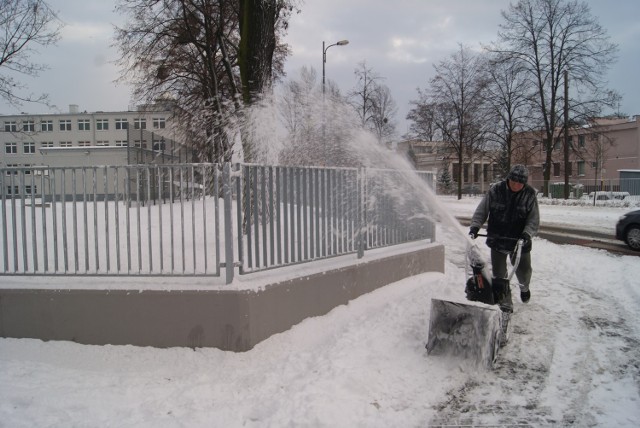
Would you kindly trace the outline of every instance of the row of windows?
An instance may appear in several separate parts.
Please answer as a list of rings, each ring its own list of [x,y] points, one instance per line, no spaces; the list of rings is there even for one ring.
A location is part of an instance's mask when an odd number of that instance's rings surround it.
[[[6,195],[21,195],[20,188],[19,186],[7,186],[6,189]],[[26,195],[30,195],[32,192],[32,186],[30,185],[26,185],[25,184],[24,191]],[[37,193],[37,186],[33,186],[33,193]]]
[[[36,154],[36,142],[24,142],[22,145],[22,154]],[[14,142],[5,143],[5,154],[11,155],[14,154],[18,155],[18,143]],[[153,150],[165,150],[165,142],[160,140],[154,140],[152,146]],[[149,148],[147,142],[138,140],[134,140],[130,146],[145,149]],[[57,146],[64,148],[74,147],[74,144],[70,141],[60,141]],[[106,147],[111,145],[109,141],[105,140],[97,140],[95,146],[102,147]],[[92,146],[91,141],[78,141],[75,147],[88,147]],[[127,140],[116,140],[114,146],[119,147],[127,147]],[[53,142],[41,142],[40,144],[42,148],[51,148],[56,147]]]
[[[577,136],[577,148],[585,148],[587,139],[587,135],[582,134]],[[556,137],[554,143],[553,150],[559,150],[563,149],[564,145],[564,137]],[[590,141],[598,141],[598,134],[589,134]],[[546,149],[546,139],[539,141],[543,151]],[[573,145],[573,136],[568,137],[570,147]]]
[[[480,182],[480,169],[481,167],[486,182],[496,178],[498,174],[497,165],[491,165],[485,164],[481,165],[477,164],[473,164],[473,182]],[[581,160],[579,161],[575,161],[578,176],[582,176],[586,175],[585,169],[587,163]],[[553,166],[552,176],[556,177],[560,177],[563,172],[561,166],[564,163],[554,162],[552,168]],[[471,165],[467,164],[464,164],[463,173],[463,182],[468,183],[471,175]],[[453,176],[458,177],[459,164],[455,163],[452,165],[453,171]],[[573,175],[573,163],[569,161],[569,175]],[[591,165],[594,169],[596,167],[595,162],[592,162]]]
[[[20,127],[22,132],[36,132],[36,125],[34,120],[23,120]],[[91,131],[91,119],[77,119],[77,131]],[[95,128],[99,131],[105,131],[109,130],[110,124],[110,119],[95,119]],[[54,129],[54,120],[41,120],[39,130],[42,132],[52,132]],[[72,131],[72,120],[68,119],[60,119],[58,122],[58,129],[61,131]],[[17,121],[4,121],[4,132],[18,132],[19,127]],[[129,125],[127,119],[114,119],[115,130],[121,130],[128,129]],[[153,129],[163,129],[167,126],[165,118],[152,118]],[[133,124],[134,129],[147,129],[146,119],[134,119]]]

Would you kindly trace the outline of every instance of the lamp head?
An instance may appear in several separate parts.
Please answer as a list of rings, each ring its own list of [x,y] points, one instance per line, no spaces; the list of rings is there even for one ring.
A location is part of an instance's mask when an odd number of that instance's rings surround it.
[[[336,45],[341,46],[347,45],[350,42],[347,40],[341,40],[336,43]]]

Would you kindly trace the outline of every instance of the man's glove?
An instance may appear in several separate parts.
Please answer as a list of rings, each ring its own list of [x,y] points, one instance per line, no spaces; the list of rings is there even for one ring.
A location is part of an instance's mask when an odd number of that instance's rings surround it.
[[[531,237],[528,233],[524,232],[519,239],[522,243],[522,248],[526,248],[524,247],[531,242]],[[516,260],[517,246],[510,254],[509,256],[511,264],[515,265]]]
[[[478,235],[479,229],[478,227],[471,227],[469,230],[469,237],[472,239],[476,239]]]

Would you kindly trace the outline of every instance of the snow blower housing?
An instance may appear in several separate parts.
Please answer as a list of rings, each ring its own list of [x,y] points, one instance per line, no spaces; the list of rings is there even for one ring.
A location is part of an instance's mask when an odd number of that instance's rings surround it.
[[[467,251],[467,257],[471,270],[471,276],[467,279],[465,290],[467,300],[477,303],[472,304],[436,299],[432,299],[428,342],[426,347],[429,354],[440,355],[453,355],[472,360],[479,365],[491,368],[496,358],[500,345],[506,343],[507,328],[512,309],[509,282],[519,263],[522,246],[522,242],[518,241],[514,256],[514,266],[508,278],[493,278],[491,281],[486,273],[485,264],[477,255],[477,248],[469,247]]]

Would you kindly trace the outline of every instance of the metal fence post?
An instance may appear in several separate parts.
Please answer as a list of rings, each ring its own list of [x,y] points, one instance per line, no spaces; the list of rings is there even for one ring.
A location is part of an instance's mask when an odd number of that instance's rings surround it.
[[[223,188],[224,207],[225,243],[225,258],[226,284],[233,282],[234,276],[234,262],[233,239],[232,214],[232,199],[231,176],[231,167],[230,163],[224,163],[222,180]],[[241,225],[237,225],[238,233],[241,234]]]
[[[358,170],[358,176],[357,185],[358,189],[357,194],[357,221],[356,225],[357,229],[357,250],[358,258],[362,258],[364,256],[365,238],[364,230],[365,224],[365,213],[366,207],[364,190],[365,188],[364,184],[366,180],[366,171],[363,167]]]

